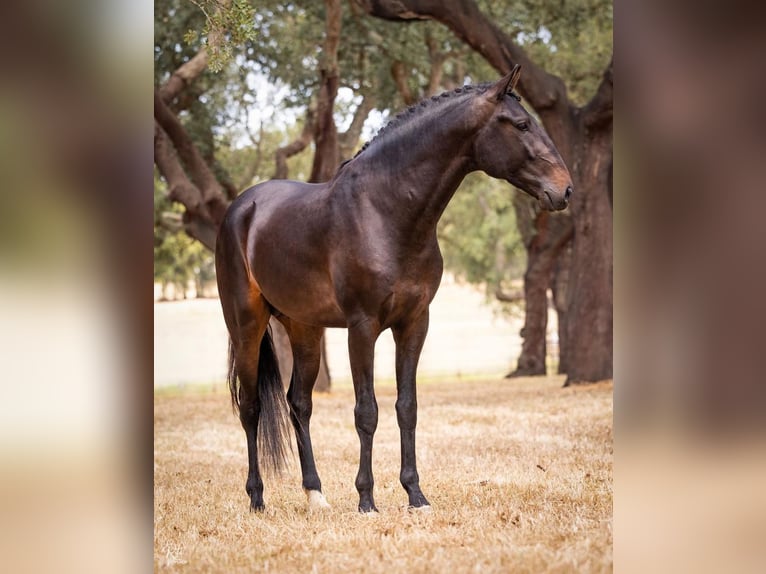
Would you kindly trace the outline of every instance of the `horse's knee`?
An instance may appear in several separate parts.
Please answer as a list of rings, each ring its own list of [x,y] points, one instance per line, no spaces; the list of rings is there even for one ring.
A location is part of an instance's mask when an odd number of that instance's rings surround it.
[[[355,407],[354,411],[356,428],[360,432],[362,432],[368,435],[373,435],[376,430],[378,422],[378,407],[375,401],[358,402]]]
[[[395,407],[397,415],[397,420],[400,428],[402,429],[411,430],[415,428],[417,423],[417,402],[415,398],[400,395],[397,399]]]

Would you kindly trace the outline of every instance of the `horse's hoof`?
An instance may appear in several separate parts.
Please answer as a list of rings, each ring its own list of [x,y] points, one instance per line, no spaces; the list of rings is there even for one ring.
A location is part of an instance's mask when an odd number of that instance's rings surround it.
[[[327,501],[324,495],[320,491],[316,490],[305,490],[307,497],[309,509],[328,509],[332,507]]]
[[[359,513],[363,515],[370,516],[378,516],[379,512],[374,504],[368,507],[360,505],[358,508]]]
[[[432,507],[428,504],[424,504],[426,505],[416,506],[409,506],[408,509],[409,512],[418,513],[431,513],[432,511]]]

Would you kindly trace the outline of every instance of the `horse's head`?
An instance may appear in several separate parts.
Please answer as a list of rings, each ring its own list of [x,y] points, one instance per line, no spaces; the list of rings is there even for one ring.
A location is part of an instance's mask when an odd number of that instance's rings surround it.
[[[524,108],[512,92],[520,76],[520,66],[516,65],[512,72],[491,86],[482,94],[477,96],[484,122],[476,137],[474,148],[476,167],[493,177],[506,180],[537,199],[543,209],[551,211],[566,209],[573,190],[571,176],[559,153],[545,131]]]

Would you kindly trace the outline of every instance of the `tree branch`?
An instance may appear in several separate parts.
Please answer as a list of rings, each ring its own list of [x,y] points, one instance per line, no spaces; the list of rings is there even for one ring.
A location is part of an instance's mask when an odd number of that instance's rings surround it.
[[[275,171],[273,179],[287,179],[288,173],[287,159],[299,153],[309,145],[313,138],[315,118],[315,111],[312,104],[307,109],[305,122],[301,133],[296,140],[285,146],[278,148],[275,154]]]
[[[613,116],[613,56],[603,74],[602,80],[594,96],[583,109],[583,120],[586,126],[590,129],[596,129],[607,124],[611,123]]]
[[[183,204],[187,209],[196,211],[204,208],[201,194],[196,186],[189,180],[162,127],[155,120],[154,149],[154,160],[161,174],[165,179],[168,185],[169,198],[173,201]]]
[[[366,94],[362,94],[362,100],[356,109],[349,128],[338,136],[339,141],[341,158],[350,158],[354,149],[358,144],[364,124],[370,112],[375,106],[376,99],[374,95]]]
[[[440,22],[452,30],[456,35],[484,57],[489,63],[501,73],[508,73],[515,64],[520,64],[524,70],[519,85],[519,90],[535,109],[538,113],[558,105],[568,105],[564,82],[558,77],[548,73],[533,62],[522,48],[517,45],[489,19],[481,12],[473,0],[456,0],[452,1],[430,0],[354,0],[362,9],[372,16],[393,21],[404,21],[416,19],[432,19]]]
[[[183,215],[184,229],[189,236],[201,242],[206,247],[215,253],[215,248],[218,230],[218,225],[214,223],[208,218],[204,217],[198,213],[193,212],[186,210]]]
[[[401,96],[405,106],[411,105],[417,101],[411,90],[407,81],[407,72],[405,64],[400,60],[394,60],[391,66],[391,74],[398,92]]]
[[[495,289],[494,294],[495,297],[498,301],[506,303],[518,303],[524,300],[524,293],[522,289],[515,289],[511,291],[504,291],[500,285],[498,284]]]
[[[445,52],[438,49],[436,41],[431,34],[427,31],[425,40],[428,50],[430,67],[428,84],[425,91],[425,96],[428,97],[435,95],[439,88],[442,82],[443,70],[444,63],[449,56],[449,52]]]
[[[188,171],[192,180],[199,190],[203,201],[213,222],[218,224],[222,221],[225,210],[228,204],[222,188],[179,120],[167,106],[160,96],[159,92],[155,87],[154,98],[154,115],[157,122],[169,137],[173,144],[179,157]]]
[[[160,96],[164,102],[169,103],[173,101],[181,92],[188,85],[206,69],[209,59],[207,50],[204,47],[199,50],[195,56],[175,70],[166,83],[159,90]]]
[[[154,140],[155,162],[161,174],[168,183],[169,193],[169,198],[173,201],[180,203],[186,208],[182,219],[184,229],[189,236],[198,240],[209,249],[214,250],[218,226],[212,219],[199,189],[188,177],[171,145],[167,135],[159,124],[155,121],[155,135]]]
[[[219,28],[210,30],[206,44],[188,61],[181,65],[178,69],[173,72],[168,80],[160,89],[160,96],[165,103],[170,104],[180,93],[185,88],[205,70],[209,61],[209,48],[217,49],[224,39],[224,30]],[[220,0],[217,4],[216,12],[223,10],[230,4],[231,0]],[[198,5],[205,15],[210,22],[210,16]]]

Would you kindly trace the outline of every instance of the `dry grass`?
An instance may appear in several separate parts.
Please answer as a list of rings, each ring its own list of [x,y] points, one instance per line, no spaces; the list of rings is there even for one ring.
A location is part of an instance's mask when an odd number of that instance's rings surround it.
[[[353,419],[353,391],[348,388],[335,389],[331,395],[316,395],[312,428],[317,464],[331,511],[308,511],[296,461],[285,476],[265,479],[266,512],[251,515],[244,487],[247,466],[244,435],[223,392],[160,394],[155,396],[155,570],[218,572],[450,572],[603,572],[612,570],[612,383],[563,390],[561,377],[497,381],[424,384],[419,389],[418,461],[422,487],[434,509],[428,514],[407,511],[405,494],[398,482],[399,443],[394,410],[395,390],[390,384],[377,389],[381,415],[373,453],[376,502],[381,514],[367,517],[356,512],[358,498],[354,485],[359,449]]]

